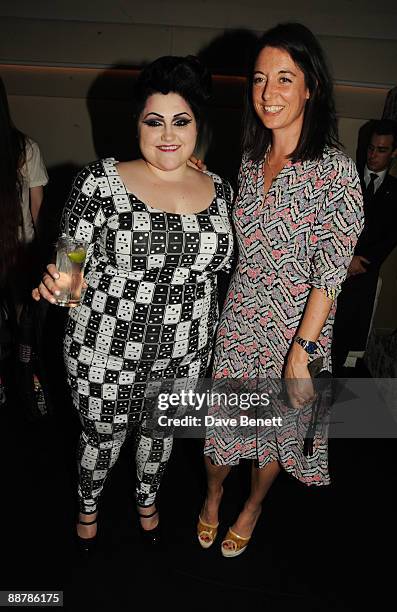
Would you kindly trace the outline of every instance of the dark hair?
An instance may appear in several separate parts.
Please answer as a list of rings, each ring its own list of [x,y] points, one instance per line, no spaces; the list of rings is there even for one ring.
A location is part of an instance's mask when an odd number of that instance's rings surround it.
[[[285,23],[268,30],[259,40],[256,54],[248,80],[243,130],[243,148],[252,160],[257,161],[263,158],[271,141],[271,131],[265,127],[257,116],[253,106],[251,93],[254,63],[260,52],[266,47],[272,47],[286,51],[295,63],[303,71],[306,86],[309,90],[310,96],[305,105],[303,125],[299,140],[295,150],[290,155],[291,161],[320,159],[325,146],[340,146],[338,138],[337,123],[333,93],[332,79],[322,50],[317,40],[311,31],[303,25],[298,23]]]
[[[393,138],[393,149],[397,148],[397,125],[396,121],[383,119],[384,120],[373,120],[371,123],[371,130],[369,138],[370,140],[374,134],[381,136],[386,136],[391,135]]]
[[[136,81],[134,89],[135,107],[135,116],[137,120],[143,109],[149,96],[155,93],[167,94],[171,92],[179,94],[189,105],[198,124],[201,120],[203,110],[211,94],[211,74],[195,56],[190,55],[186,57],[168,56],[160,57],[142,70]]]
[[[19,247],[19,232],[22,221],[21,199],[22,189],[22,178],[20,169],[25,160],[25,146],[26,140],[25,135],[14,126],[11,120],[6,91],[2,80],[0,77],[0,250],[0,279],[3,280],[7,272],[16,263]]]

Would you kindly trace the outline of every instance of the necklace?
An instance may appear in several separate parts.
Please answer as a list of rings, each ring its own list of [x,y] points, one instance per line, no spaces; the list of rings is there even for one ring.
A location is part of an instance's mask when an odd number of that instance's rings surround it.
[[[263,170],[262,170],[264,182],[264,189],[266,185],[265,174],[265,166],[267,166],[269,170],[270,174],[270,183],[267,188],[266,193],[264,191],[264,196],[262,201],[259,207],[262,210],[265,206],[267,196],[269,192],[274,181],[278,175],[285,164],[285,157],[282,158],[283,160],[280,166],[280,162],[276,168],[277,171],[274,171],[269,159],[270,157],[271,147],[270,145],[266,152],[264,162]]]
[[[269,169],[269,170],[271,177],[271,181],[272,183],[276,176],[276,175],[273,171],[270,162],[269,158],[270,156],[270,148],[268,152],[266,155],[266,163]]]
[[[283,156],[280,162],[275,166],[276,170],[274,172],[273,168],[275,167],[270,164],[270,155],[271,149],[270,146],[266,154],[265,159],[266,165],[268,166],[271,177],[271,182],[275,181],[274,180],[278,175],[282,169],[284,167],[286,158]]]

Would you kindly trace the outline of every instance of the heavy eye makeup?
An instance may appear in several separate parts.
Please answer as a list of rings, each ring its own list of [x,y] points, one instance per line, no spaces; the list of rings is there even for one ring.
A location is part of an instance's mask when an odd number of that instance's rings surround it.
[[[142,123],[150,127],[157,127],[163,124],[161,121],[153,119],[145,119],[147,120],[142,120]]]
[[[172,123],[178,127],[183,127],[189,125],[191,122],[192,124],[192,119],[185,118],[181,118],[176,120]]]
[[[142,123],[150,127],[158,127],[164,125],[165,121],[164,118],[156,113],[151,113],[143,119]],[[178,114],[174,116],[172,120],[172,124],[177,127],[184,127],[192,123],[192,118],[186,113],[181,113],[183,114]],[[154,115],[156,116],[149,116]]]

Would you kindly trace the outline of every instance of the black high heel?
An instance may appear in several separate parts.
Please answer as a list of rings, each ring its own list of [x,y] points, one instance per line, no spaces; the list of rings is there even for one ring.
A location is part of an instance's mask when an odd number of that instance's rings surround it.
[[[97,534],[89,538],[82,538],[76,531],[76,539],[79,549],[83,553],[87,554],[91,553],[95,546],[97,539]],[[92,521],[88,521],[78,520],[78,524],[87,525],[97,524],[97,517]]]
[[[144,529],[139,520],[140,534],[142,539],[145,544],[152,547],[157,547],[160,543],[160,530],[159,523],[153,529],[147,530]],[[151,518],[159,513],[157,509],[155,511],[147,515],[141,514],[138,510],[137,512],[139,517],[144,519]]]

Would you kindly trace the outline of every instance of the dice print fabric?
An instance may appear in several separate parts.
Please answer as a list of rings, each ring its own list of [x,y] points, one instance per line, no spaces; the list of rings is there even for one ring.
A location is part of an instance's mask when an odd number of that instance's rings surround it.
[[[73,236],[89,240],[85,277],[88,285],[82,304],[70,311],[65,338],[65,357],[73,398],[82,416],[106,423],[114,422],[128,424],[141,420],[145,402],[146,384],[149,380],[204,376],[211,353],[214,334],[218,319],[217,290],[217,273],[230,267],[233,245],[230,221],[232,194],[229,184],[215,175],[210,175],[214,183],[215,198],[202,213],[185,215],[167,213],[146,204],[127,191],[118,173],[115,159],[108,159],[90,164],[77,176],[63,215],[62,226]]]

